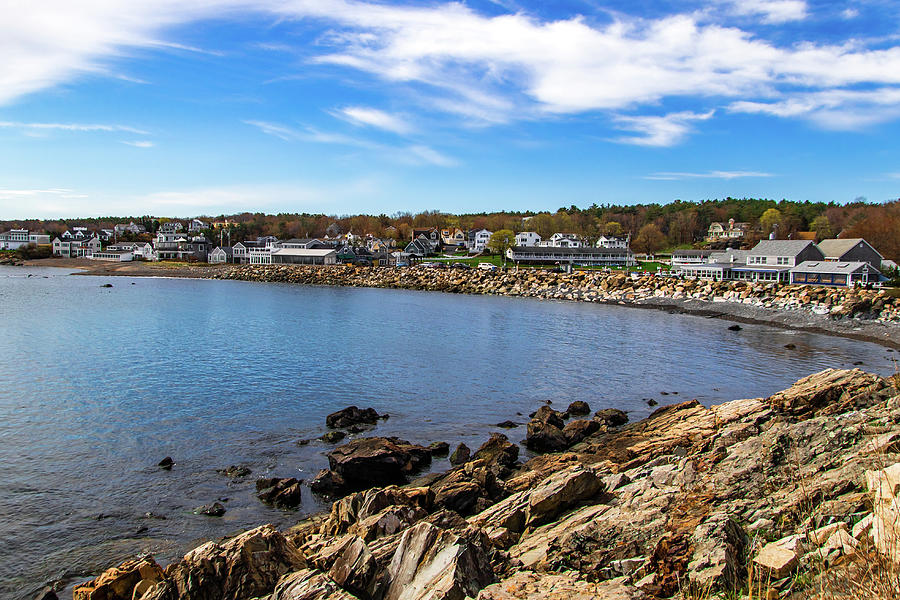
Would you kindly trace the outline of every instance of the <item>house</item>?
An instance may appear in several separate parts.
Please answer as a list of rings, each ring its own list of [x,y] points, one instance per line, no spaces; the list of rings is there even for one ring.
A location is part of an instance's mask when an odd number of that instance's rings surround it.
[[[469,248],[470,252],[480,253],[484,251],[492,235],[491,231],[485,229],[481,229],[474,232],[472,236],[471,245]]]
[[[155,256],[152,244],[148,242],[121,242],[108,246],[105,250],[116,251],[127,251],[132,252],[134,258],[141,258],[145,260],[154,260]]]
[[[824,255],[812,241],[806,240],[762,240],[752,249],[748,252],[745,265],[735,266],[732,270],[733,278],[741,280],[783,282],[789,282],[791,277],[790,270],[806,261],[824,261]]]
[[[685,250],[675,250],[672,255],[671,264],[672,269],[679,269],[686,267],[708,263],[710,256],[714,253],[710,250],[702,250],[689,249]]]
[[[86,239],[75,240],[75,239],[64,240],[58,237],[53,242],[53,254],[67,258],[76,258],[89,257],[95,252],[101,251],[101,243],[99,237],[93,237]]]
[[[133,252],[122,250],[113,250],[108,249],[94,252],[88,258],[95,260],[101,260],[115,262],[128,262],[132,261],[134,257]]]
[[[215,248],[209,255],[208,262],[212,264],[216,264],[233,262],[232,258],[233,254],[233,250],[232,247],[220,247]]]
[[[536,264],[560,264],[588,266],[631,266],[637,264],[634,255],[629,248],[568,248],[544,246],[536,246],[528,247],[514,246],[507,251],[507,258],[517,263]]]
[[[59,237],[63,240],[80,240],[89,239],[96,234],[91,234],[87,227],[79,226],[75,226],[70,229],[68,229]]]
[[[554,233],[549,240],[541,242],[540,245],[544,247],[565,248],[581,248],[583,244],[580,238],[573,233]]]
[[[211,244],[204,236],[196,236],[187,238],[180,234],[166,233],[158,233],[155,249],[159,260],[174,260],[194,262],[207,262]]]
[[[531,247],[540,245],[542,239],[540,235],[535,232],[528,231],[524,231],[517,234],[515,238],[515,245],[522,247]]]
[[[316,238],[292,238],[294,239],[287,240],[280,243],[280,247],[285,248],[310,249],[318,247],[320,248],[327,247],[324,241]]]
[[[880,281],[882,277],[881,273],[867,262],[857,261],[840,261],[827,260],[823,261],[805,261],[790,270],[790,283],[817,285],[851,287],[856,284],[866,285],[872,282]]]
[[[628,248],[630,243],[630,236],[624,237],[609,236],[601,235],[596,242],[595,246],[599,248]]]
[[[284,247],[271,249],[270,259],[272,264],[293,264],[316,265],[333,265],[337,263],[338,250],[331,248],[308,248]]]
[[[240,264],[244,264],[249,262],[249,256],[248,247],[242,242],[237,242],[232,248],[232,258],[234,263]]]
[[[412,240],[404,249],[405,253],[413,257],[424,257],[436,253],[437,249],[437,244],[423,234],[421,234]]]
[[[712,252],[704,262],[684,262],[677,268],[678,272],[686,277],[721,281],[734,279],[733,267],[745,265],[749,250],[728,250],[720,252]]]
[[[99,229],[98,236],[103,242],[107,242],[111,239],[115,238],[116,234],[114,229]]]
[[[820,242],[818,246],[826,261],[851,262],[864,262],[869,264],[872,268],[877,270],[881,267],[884,257],[867,242],[861,238],[848,238],[844,239],[827,239]]]
[[[201,220],[197,219],[192,219],[189,225],[189,232],[199,232],[210,227],[206,223]]]
[[[167,233],[175,233],[179,232],[183,230],[183,226],[181,222],[177,221],[168,221],[160,225],[158,232]]]
[[[464,247],[466,242],[466,235],[460,228],[446,228],[441,230],[441,239],[443,246]]]
[[[21,247],[29,244],[40,245],[50,245],[50,235],[34,233],[26,229],[15,229],[4,233],[0,233],[0,250],[15,250]]]
[[[395,246],[395,241],[392,239],[385,239],[373,238],[366,241],[366,248],[370,251],[374,253],[390,252],[390,249]]]
[[[750,224],[746,222],[737,222],[732,218],[725,224],[718,222],[711,223],[708,229],[707,240],[711,242],[726,239],[739,239],[745,237],[750,229]]]
[[[125,233],[129,233],[137,235],[139,234],[146,233],[146,228],[142,225],[136,224],[132,221],[128,224],[116,224],[114,227],[114,233],[117,235],[121,235]]]

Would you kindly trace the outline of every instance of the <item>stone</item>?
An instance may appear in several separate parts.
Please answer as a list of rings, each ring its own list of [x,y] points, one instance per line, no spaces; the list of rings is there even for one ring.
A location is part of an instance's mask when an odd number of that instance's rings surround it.
[[[525,445],[531,450],[538,452],[549,452],[562,451],[568,447],[568,441],[562,430],[564,426],[564,422],[560,413],[545,405],[538,410],[528,424]]]
[[[552,475],[529,494],[526,515],[526,521],[529,525],[540,524],[549,521],[564,510],[580,502],[595,497],[603,488],[603,483],[593,470],[579,466],[575,466],[563,471]]]
[[[427,523],[420,523],[404,532],[386,572],[387,586],[383,595],[384,600],[416,600],[423,599],[463,600],[467,597],[475,597],[480,590],[494,581],[494,575],[484,549],[476,543],[465,539]]]
[[[332,428],[345,428],[354,425],[364,424],[375,425],[381,416],[372,408],[360,409],[355,406],[350,406],[339,411],[327,415],[326,420],[327,427]]]
[[[336,497],[344,494],[347,490],[347,486],[341,475],[329,469],[322,469],[310,483],[310,489],[315,493],[323,495]]]
[[[232,465],[224,469],[217,469],[216,472],[233,479],[236,479],[248,476],[252,473],[251,469],[242,465]]]
[[[428,447],[429,451],[433,457],[447,456],[449,453],[449,444],[446,442],[432,442]]]
[[[865,536],[870,535],[874,520],[874,516],[870,513],[854,525],[850,534],[857,540],[862,540]]]
[[[799,563],[799,558],[796,552],[776,543],[778,542],[772,542],[763,547],[753,560],[755,564],[771,573],[771,579],[780,579],[787,576],[796,568]]]
[[[800,379],[788,389],[771,396],[765,401],[776,410],[794,417],[805,417],[835,414],[869,406],[896,393],[895,389],[884,378],[859,370],[827,369]]]
[[[226,511],[224,505],[217,501],[216,502],[198,507],[193,510],[195,514],[215,517],[219,517],[224,515]]]
[[[510,420],[506,420],[496,424],[497,427],[506,429],[510,429],[515,428],[519,426],[519,424]]]
[[[455,466],[465,463],[469,460],[471,451],[464,443],[460,443],[454,451],[449,458],[451,464]]]
[[[357,596],[366,598],[372,596],[378,568],[374,557],[362,539],[356,537],[344,550],[328,571],[328,576],[343,589]]]
[[[143,580],[158,582],[163,581],[166,577],[163,570],[152,557],[147,557],[127,560],[117,567],[109,569],[94,579],[86,583],[76,586],[73,591],[73,600],[132,600],[134,588]]]
[[[590,407],[586,402],[582,401],[575,401],[570,404],[565,412],[566,415],[570,417],[581,416],[585,416],[590,414]]]
[[[354,440],[331,451],[327,456],[331,470],[339,474],[348,489],[363,489],[375,486],[402,483],[406,483],[406,476],[431,463],[431,455],[428,449],[396,438],[373,437]]]
[[[167,456],[157,463],[159,467],[165,470],[171,470],[175,463],[172,458]]]
[[[742,327],[739,325],[735,324],[728,327],[728,330],[733,331],[738,331],[742,330]]]
[[[271,600],[358,600],[357,597],[344,590],[326,574],[314,569],[304,569],[289,574],[279,581],[271,596]]]
[[[34,598],[34,600],[58,600],[58,597],[52,587],[47,586],[42,589]]]
[[[598,410],[594,415],[594,420],[596,420],[610,428],[615,428],[626,424],[629,420],[627,413],[618,409],[608,408],[606,409]]]
[[[338,443],[346,437],[346,433],[343,431],[331,431],[322,435],[319,439],[326,443],[333,444]]]
[[[492,433],[488,441],[481,445],[472,458],[474,460],[483,460],[489,465],[503,467],[512,467],[516,463],[519,453],[519,449],[518,445],[511,443],[506,435],[498,433]]]
[[[498,583],[493,584],[483,589],[478,595],[477,600],[642,600],[649,597],[636,587],[628,584],[624,578],[600,582],[587,581],[579,572],[549,573],[537,573],[529,571],[520,571]]]
[[[811,543],[817,546],[823,546],[833,534],[840,530],[847,531],[847,527],[846,523],[840,522],[836,522],[814,530],[808,533],[808,537]]]
[[[435,481],[430,487],[434,495],[434,505],[443,508],[465,515],[480,511],[502,498],[505,494],[505,489],[498,481],[493,469],[483,461],[469,461]]]
[[[256,481],[257,496],[261,501],[274,506],[286,508],[292,508],[298,506],[301,502],[301,481],[295,478],[261,478]]]
[[[576,444],[598,431],[603,427],[599,422],[592,420],[577,419],[571,421],[563,428],[562,432],[567,441],[567,446],[571,446]]]

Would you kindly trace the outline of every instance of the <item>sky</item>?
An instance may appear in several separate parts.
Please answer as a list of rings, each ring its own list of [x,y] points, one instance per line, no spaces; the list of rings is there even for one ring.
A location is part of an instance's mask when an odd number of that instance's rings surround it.
[[[0,0],[0,219],[146,215],[190,217],[244,212],[311,212],[337,215],[432,210],[451,212],[550,210],[569,205],[624,204],[737,197],[846,202],[862,197],[876,203],[900,197],[900,10],[897,0],[624,0],[367,2],[347,0]]]

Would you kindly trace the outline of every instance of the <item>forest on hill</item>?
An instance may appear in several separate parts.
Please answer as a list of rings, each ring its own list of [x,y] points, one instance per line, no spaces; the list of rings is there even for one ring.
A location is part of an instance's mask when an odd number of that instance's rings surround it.
[[[636,252],[655,252],[669,248],[698,246],[703,243],[712,222],[728,223],[729,219],[749,224],[749,233],[743,241],[746,246],[773,233],[779,239],[796,238],[799,232],[814,232],[817,240],[832,237],[863,237],[886,257],[895,260],[900,259],[900,200],[882,203],[856,202],[847,204],[742,198],[727,198],[719,200],[689,201],[628,205],[593,205],[587,208],[563,207],[553,212],[498,212],[474,214],[452,214],[436,210],[388,215],[333,215],[298,213],[265,214],[247,213],[199,217],[210,224],[227,222],[233,242],[271,234],[281,239],[332,236],[349,232],[406,241],[411,239],[413,230],[431,227],[523,231],[534,231],[545,238],[557,232],[573,233],[591,240],[603,235],[629,235]],[[46,220],[0,221],[1,229],[21,228],[57,234],[72,226],[86,226],[92,229],[111,228],[118,223],[141,222],[151,233],[170,218],[144,216]]]

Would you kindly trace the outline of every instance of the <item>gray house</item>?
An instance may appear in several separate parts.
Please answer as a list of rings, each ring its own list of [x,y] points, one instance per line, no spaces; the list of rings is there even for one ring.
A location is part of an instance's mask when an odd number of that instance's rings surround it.
[[[867,262],[855,261],[844,262],[840,261],[805,261],[790,271],[791,283],[808,284],[830,286],[842,286],[851,287],[856,284],[865,285],[879,281],[881,277],[881,273]]]
[[[812,241],[806,240],[762,240],[747,254],[746,265],[732,267],[732,278],[740,280],[782,282],[786,283],[790,282],[790,270],[806,261],[824,261],[824,255]]]
[[[884,257],[867,242],[861,238],[848,238],[846,239],[827,239],[820,242],[817,247],[823,254],[826,261],[855,262],[866,262],[873,268],[877,270],[881,268]]]

